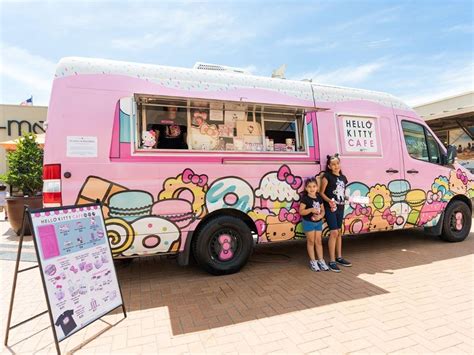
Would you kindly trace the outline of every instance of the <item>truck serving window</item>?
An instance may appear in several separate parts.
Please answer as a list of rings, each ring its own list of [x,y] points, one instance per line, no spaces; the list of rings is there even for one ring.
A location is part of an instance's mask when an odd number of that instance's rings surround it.
[[[137,149],[142,150],[173,150],[180,149],[200,151],[240,151],[297,152],[306,151],[304,132],[304,109],[284,106],[242,103],[219,101],[155,97],[140,95],[136,95],[135,100],[137,107]]]
[[[410,156],[416,159],[438,164],[441,162],[440,155],[440,149],[438,143],[429,131],[421,125],[413,122],[406,121],[402,121],[402,127],[407,149]]]

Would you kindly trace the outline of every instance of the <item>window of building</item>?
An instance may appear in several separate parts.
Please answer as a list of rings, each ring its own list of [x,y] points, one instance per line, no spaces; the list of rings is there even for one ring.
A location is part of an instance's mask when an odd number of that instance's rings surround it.
[[[273,105],[261,105],[231,102],[155,97],[136,95],[135,99],[137,106],[137,148],[141,150],[168,150],[183,149],[199,151],[247,151],[290,152],[305,151],[304,121],[305,109]]]

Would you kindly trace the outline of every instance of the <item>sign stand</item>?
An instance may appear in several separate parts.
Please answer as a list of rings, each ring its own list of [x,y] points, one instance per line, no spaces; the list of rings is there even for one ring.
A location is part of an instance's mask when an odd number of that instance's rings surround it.
[[[11,329],[13,329],[43,315],[47,313],[49,314],[56,350],[59,355],[61,352],[59,342],[63,340],[68,336],[67,334],[61,339],[59,339],[55,328],[55,324],[45,278],[41,266],[41,256],[40,256],[38,243],[35,237],[35,230],[32,218],[32,213],[26,205],[25,207],[22,220],[22,227],[19,242],[16,262],[13,281],[5,336],[4,345],[8,346],[9,333]],[[16,324],[11,325],[11,321],[12,315],[18,275],[23,272],[31,270],[39,267],[42,280],[43,288],[46,298],[48,309]],[[38,264],[20,270],[19,267],[21,259],[22,248],[24,239],[25,229],[28,222],[32,232]],[[108,310],[99,317],[89,322],[82,327],[84,327],[90,324],[96,320],[116,309],[121,306],[125,319],[127,316],[125,306],[123,301],[121,288],[117,281],[120,294],[121,304],[109,310]],[[36,212],[53,211],[61,208],[51,208],[32,211]],[[63,208],[79,208],[82,206],[68,206]],[[88,206],[98,205],[99,210],[101,210],[101,204],[93,204]],[[111,258],[110,246],[107,247]],[[103,216],[101,211],[101,216],[103,222]],[[108,238],[106,236],[107,244],[108,246]]]

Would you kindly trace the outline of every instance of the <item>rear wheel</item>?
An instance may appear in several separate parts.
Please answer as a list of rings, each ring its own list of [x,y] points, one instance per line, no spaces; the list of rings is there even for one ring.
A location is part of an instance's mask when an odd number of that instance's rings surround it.
[[[200,230],[193,241],[193,253],[198,265],[208,272],[215,275],[231,274],[239,271],[246,263],[251,254],[253,247],[253,241],[250,228],[240,219],[230,216],[219,216],[208,221]]]
[[[442,233],[440,237],[444,240],[450,242],[460,242],[464,240],[469,234],[471,227],[471,211],[467,204],[461,201],[457,200],[450,203],[446,209],[443,222],[443,226]]]

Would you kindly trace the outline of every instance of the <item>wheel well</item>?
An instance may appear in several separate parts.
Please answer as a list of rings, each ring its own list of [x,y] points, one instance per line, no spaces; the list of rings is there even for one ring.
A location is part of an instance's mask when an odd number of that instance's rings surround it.
[[[450,200],[449,204],[450,202],[458,200],[464,202],[469,208],[472,214],[472,202],[467,196],[463,195],[456,195]]]
[[[214,218],[221,216],[232,216],[236,218],[241,219],[249,227],[252,232],[257,232],[256,226],[253,220],[245,213],[239,210],[226,208],[228,209],[221,209],[212,212],[206,215],[195,228],[194,235],[198,235],[199,231],[202,227],[204,225]]]
[[[249,227],[251,231],[256,233],[257,229],[255,224],[253,220],[245,213],[239,210],[233,209],[219,209],[208,214],[202,219],[196,227],[192,235],[191,244],[194,240],[199,234],[201,228],[207,223],[211,220],[219,216],[232,216],[241,220]],[[192,252],[192,247],[191,250]]]

